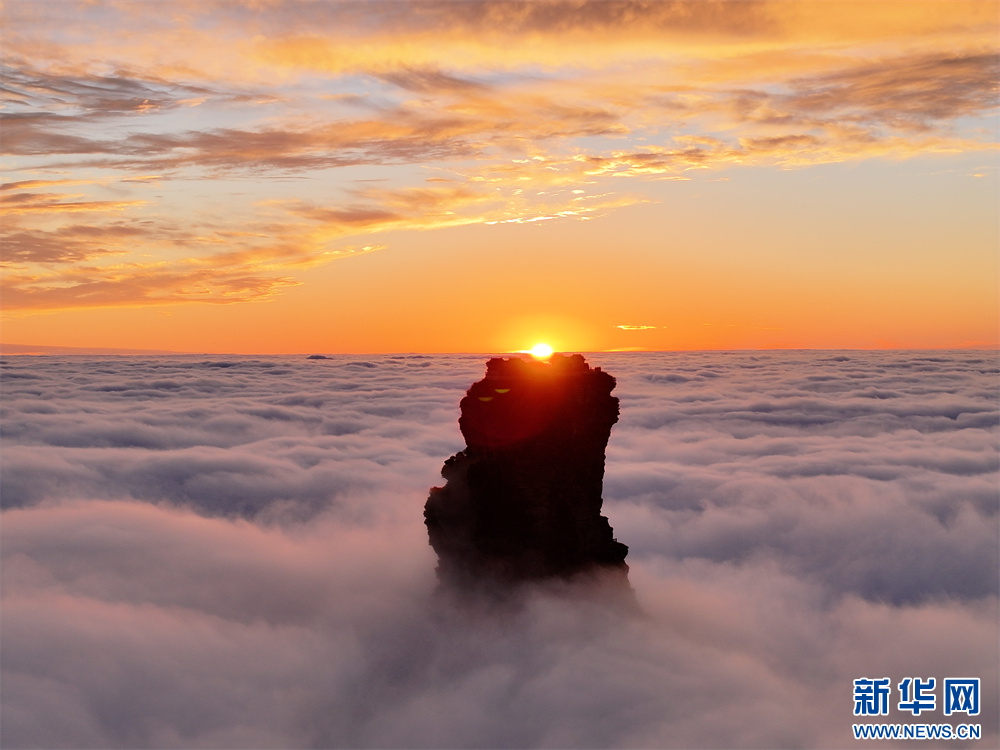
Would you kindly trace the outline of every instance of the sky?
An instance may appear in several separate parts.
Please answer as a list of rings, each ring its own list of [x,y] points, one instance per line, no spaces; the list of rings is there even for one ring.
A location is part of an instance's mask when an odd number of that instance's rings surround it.
[[[624,544],[639,612],[582,585],[528,587],[516,606],[458,607],[435,593],[435,559],[423,521],[422,508],[445,460],[464,446],[457,422],[461,396],[485,372],[482,355],[334,355],[330,358],[213,356],[9,357],[4,358],[2,565],[1,743],[7,748],[587,747],[610,748],[996,748],[998,744],[997,361],[987,352],[771,352],[591,353],[588,360],[616,377],[622,413],[608,444],[602,511]],[[854,679],[891,678],[890,711],[872,722],[979,724],[979,742],[854,741]],[[980,714],[943,716],[942,680],[959,676],[981,679]],[[936,679],[937,707],[916,717],[898,709],[898,683],[907,678]]]
[[[516,351],[545,340],[559,350],[994,347],[998,340],[997,2],[766,2],[493,2],[285,2],[80,2],[9,0],[3,3],[2,341],[9,345],[147,349],[219,353]]]

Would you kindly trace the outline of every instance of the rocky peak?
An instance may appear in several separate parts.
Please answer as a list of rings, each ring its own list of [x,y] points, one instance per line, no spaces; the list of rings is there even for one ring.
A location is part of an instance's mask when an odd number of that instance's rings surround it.
[[[567,578],[583,573],[601,571],[615,573],[627,587],[626,546],[616,541],[608,520],[601,515],[605,449],[619,412],[619,400],[611,395],[616,380],[578,355],[554,355],[548,362],[517,358],[491,358],[484,378],[471,386],[461,404],[460,428],[468,447],[446,461],[442,471],[446,486],[432,489],[424,511],[431,544],[439,558],[438,576],[444,586],[473,587],[479,582],[510,582],[558,577]]]

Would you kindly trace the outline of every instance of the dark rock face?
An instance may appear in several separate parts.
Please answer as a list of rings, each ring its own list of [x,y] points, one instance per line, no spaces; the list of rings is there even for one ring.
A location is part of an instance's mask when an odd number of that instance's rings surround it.
[[[424,510],[431,545],[439,557],[438,576],[442,584],[466,589],[480,585],[572,576],[590,572],[607,572],[627,586],[626,546],[615,540],[608,519],[601,515],[606,444],[619,413],[619,400],[610,395],[616,380],[599,368],[590,368],[581,355],[554,355],[549,362],[494,358],[489,361],[485,378],[471,386],[461,404],[460,427],[468,447],[446,461],[441,473],[448,483],[442,488],[433,488]]]

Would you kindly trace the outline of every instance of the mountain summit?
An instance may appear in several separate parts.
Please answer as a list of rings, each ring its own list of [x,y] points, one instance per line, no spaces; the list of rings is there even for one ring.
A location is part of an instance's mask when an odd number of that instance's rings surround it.
[[[485,377],[472,385],[461,402],[460,428],[468,447],[446,461],[441,473],[447,484],[431,489],[424,511],[430,542],[439,559],[438,576],[443,585],[467,589],[488,582],[506,583],[607,572],[627,586],[626,546],[615,539],[608,519],[601,514],[606,445],[619,415],[619,399],[610,395],[617,381],[598,367],[592,369],[581,355],[553,355],[549,361],[530,361],[519,358],[489,359]]]

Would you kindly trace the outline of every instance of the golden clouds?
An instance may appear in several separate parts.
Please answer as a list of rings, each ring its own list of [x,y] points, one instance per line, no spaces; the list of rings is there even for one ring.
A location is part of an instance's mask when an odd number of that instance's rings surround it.
[[[997,6],[996,2],[915,2],[743,1],[635,2],[606,0],[497,2],[425,2],[394,5],[381,21],[358,28],[344,23],[321,26],[285,22],[276,33],[258,34],[246,50],[252,61],[284,71],[320,71],[335,75],[355,73],[382,74],[404,69],[456,72],[578,69],[599,70],[650,61],[688,83],[733,82],[792,76],[811,65],[828,69],[843,64],[856,53],[878,56],[944,49],[990,48],[995,45]]]
[[[0,204],[4,213],[9,216],[16,214],[43,212],[62,214],[89,211],[99,212],[118,211],[131,207],[142,205],[145,201],[108,201],[78,200],[83,194],[68,196],[63,194],[47,193],[40,194],[21,192],[4,196]]]
[[[169,13],[137,13],[126,3],[99,15],[89,3],[59,4],[59,12],[46,11],[31,3],[14,3],[4,10],[8,28],[4,38],[10,57],[34,60],[59,73],[128,62],[122,69],[157,71],[165,81],[236,81],[242,84],[288,83],[300,71],[321,71],[331,74],[392,74],[400,70],[467,71],[578,67],[600,69],[630,61],[655,59],[686,66],[688,75],[697,69],[690,64],[741,60],[746,74],[753,75],[759,62],[770,54],[772,65],[783,59],[797,66],[806,54],[848,57],[855,50],[878,54],[878,49],[894,51],[995,46],[997,3],[989,1],[918,1],[736,0],[640,1],[618,0],[478,0],[471,2],[401,2],[377,8],[363,2],[312,3],[290,2],[208,4],[175,0]],[[65,33],[68,17],[75,23],[72,34]]]
[[[128,307],[142,305],[159,305],[192,302],[221,304],[266,299],[273,296],[278,290],[297,283],[287,278],[268,278],[252,273],[236,273],[221,274],[216,271],[186,271],[155,265],[128,264],[119,266],[78,267],[65,271],[40,275],[9,273],[4,276],[3,291],[5,307],[13,311],[71,309],[95,307]]]
[[[231,232],[222,222],[212,226],[178,228],[177,224],[157,215],[154,200],[110,200],[96,198],[94,192],[121,193],[125,187],[99,180],[26,180],[4,184],[1,189],[3,215],[3,302],[7,311],[162,304],[191,301],[225,303],[267,298],[295,281],[272,274],[273,267],[261,266],[259,259],[283,254],[266,232]],[[199,268],[204,257],[218,254],[219,243],[271,244],[254,257],[234,257],[228,262],[208,264],[212,269]],[[90,193],[32,192],[71,184],[88,186]],[[141,180],[147,188],[156,188],[155,182]]]
[[[600,0],[364,3],[275,2],[170,4],[170,12],[150,13],[128,4],[59,4],[60,12],[22,2],[5,9],[8,99],[3,118],[8,182],[3,207],[9,268],[7,306],[145,304],[167,301],[241,301],[265,298],[291,283],[291,272],[361,253],[346,248],[381,246],[374,234],[461,226],[585,219],[648,200],[646,180],[687,180],[698,171],[760,166],[788,167],[887,156],[967,152],[994,147],[988,123],[996,102],[996,2],[655,2]]]

